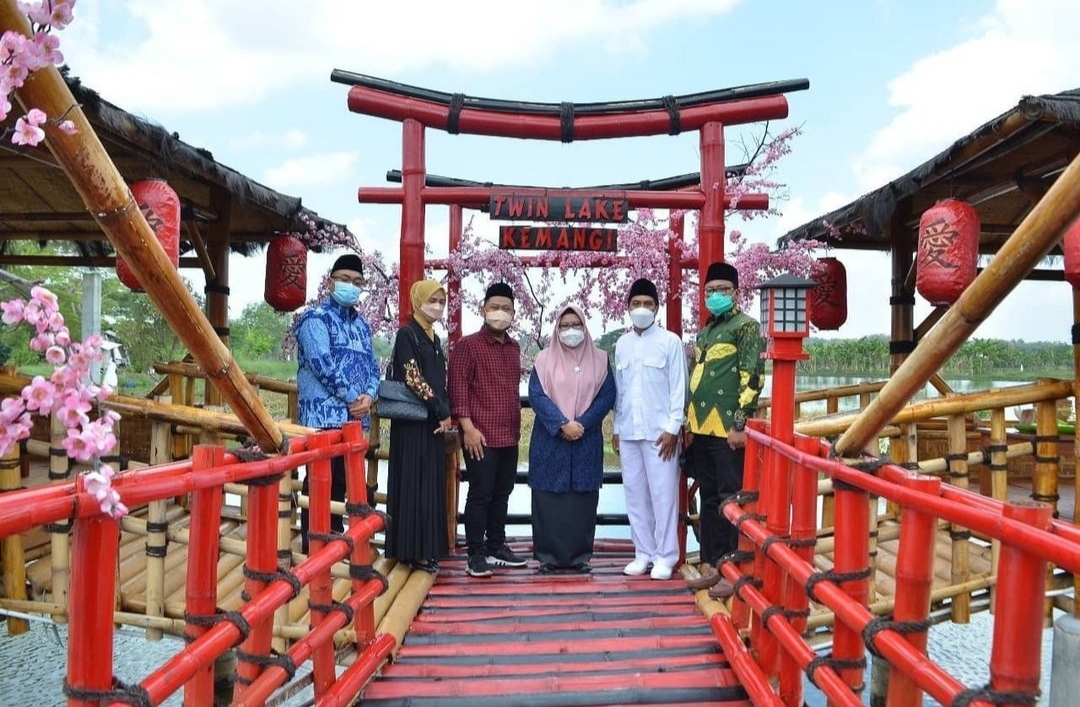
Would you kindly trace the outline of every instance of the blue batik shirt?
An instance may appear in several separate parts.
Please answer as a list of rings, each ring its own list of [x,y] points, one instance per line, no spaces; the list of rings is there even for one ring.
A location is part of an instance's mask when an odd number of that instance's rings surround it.
[[[365,393],[375,399],[379,382],[379,368],[375,357],[370,327],[353,307],[343,307],[329,298],[303,313],[296,327],[296,335],[298,354],[298,424],[318,428],[334,428],[349,420],[348,405]],[[369,423],[366,417],[363,422],[366,429]]]

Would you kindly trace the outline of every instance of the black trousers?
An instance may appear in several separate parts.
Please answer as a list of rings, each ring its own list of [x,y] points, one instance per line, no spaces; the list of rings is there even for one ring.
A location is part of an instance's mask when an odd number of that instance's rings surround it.
[[[331,500],[345,502],[347,486],[346,481],[345,460],[342,455],[331,460]],[[301,522],[302,552],[307,555],[308,546],[309,510],[302,507],[300,515]],[[331,532],[340,532],[344,531],[343,515],[330,514]],[[309,487],[310,473],[306,473],[302,485],[302,492],[306,497],[309,493]]]
[[[720,503],[742,489],[745,449],[732,450],[726,438],[704,435],[695,435],[690,450],[690,463],[698,483],[701,501],[699,509],[700,529],[701,560],[714,566],[719,558],[729,552],[736,550],[738,545],[738,530],[720,513]]]
[[[466,473],[469,486],[463,516],[467,546],[470,553],[481,552],[498,547],[507,541],[505,530],[509,497],[514,488],[518,462],[518,446],[508,447],[483,447],[483,459],[472,459],[469,454],[465,454]]]

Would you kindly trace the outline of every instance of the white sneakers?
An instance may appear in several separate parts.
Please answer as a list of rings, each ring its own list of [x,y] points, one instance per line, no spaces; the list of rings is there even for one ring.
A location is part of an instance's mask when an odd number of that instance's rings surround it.
[[[653,565],[650,575],[651,579],[656,580],[669,580],[672,575],[673,569],[662,562],[658,562]]]
[[[671,578],[674,569],[662,562],[653,563],[647,560],[638,558],[631,562],[624,567],[623,574],[631,576],[639,576],[644,574],[649,571],[651,566],[650,577],[655,580],[667,580]]]

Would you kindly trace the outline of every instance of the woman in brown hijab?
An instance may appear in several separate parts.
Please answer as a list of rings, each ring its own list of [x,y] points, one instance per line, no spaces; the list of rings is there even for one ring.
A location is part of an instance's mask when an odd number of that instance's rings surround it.
[[[448,552],[444,435],[451,427],[449,401],[446,390],[446,359],[439,340],[432,328],[445,312],[446,295],[441,283],[424,279],[414,284],[409,292],[414,318],[397,332],[388,377],[405,383],[428,407],[428,419],[418,422],[398,420],[391,422],[387,503],[391,520],[386,539],[386,556],[408,563],[415,568],[434,573],[438,570],[438,559]]]

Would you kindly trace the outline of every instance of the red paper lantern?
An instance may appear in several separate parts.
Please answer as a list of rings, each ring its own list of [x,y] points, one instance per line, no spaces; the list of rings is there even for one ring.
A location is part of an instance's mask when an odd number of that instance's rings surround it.
[[[1064,258],[1064,277],[1074,287],[1080,288],[1080,218],[1067,229],[1062,241],[1062,247]]]
[[[158,179],[136,181],[130,185],[132,194],[140,210],[153,230],[158,241],[165,251],[174,269],[178,269],[179,259],[179,244],[181,213],[180,199],[166,181]],[[116,263],[116,273],[120,280],[133,291],[139,292],[145,291],[128,265],[121,257],[117,256]]]
[[[976,276],[980,225],[978,214],[970,204],[956,199],[944,199],[924,212],[920,220],[919,231],[916,286],[919,293],[934,306],[953,304]]]
[[[274,309],[279,312],[293,311],[302,306],[306,300],[307,281],[306,280],[307,248],[300,240],[292,236],[282,236],[273,239],[270,243],[267,254],[264,299]]]
[[[820,330],[838,330],[847,320],[847,293],[846,268],[838,259],[831,257],[817,259],[818,266],[812,270],[811,279],[818,284],[810,293],[811,303],[810,311],[811,323]]]

